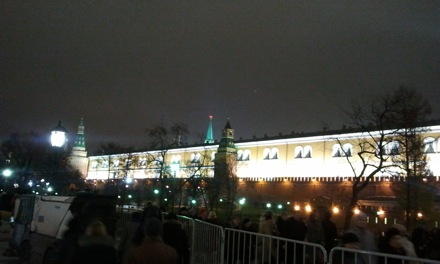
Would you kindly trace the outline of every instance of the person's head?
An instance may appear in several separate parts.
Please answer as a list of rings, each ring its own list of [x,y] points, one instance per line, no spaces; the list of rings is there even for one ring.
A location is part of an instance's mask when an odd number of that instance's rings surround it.
[[[320,219],[320,214],[318,210],[313,210],[310,214],[309,219],[312,221],[316,221]]]
[[[293,217],[295,220],[300,221],[301,219],[301,215],[300,211],[294,211],[293,213]]]
[[[408,236],[408,234],[407,230],[405,226],[401,224],[394,224],[390,227],[395,228],[399,231],[400,235],[404,236]]]
[[[210,211],[207,218],[210,220],[218,219],[217,218],[217,216],[215,211]]]
[[[147,220],[145,224],[145,233],[148,238],[157,238],[161,237],[162,233],[162,224],[158,219],[154,218],[151,218]]]
[[[273,216],[273,213],[270,211],[266,211],[263,215],[264,219],[267,220],[272,220]]]
[[[282,220],[287,221],[289,217],[288,213],[286,212],[282,212],[282,214],[280,216]]]
[[[181,209],[180,207],[179,214],[181,215],[188,216],[189,214],[189,212],[187,208],[186,207],[182,207]]]
[[[251,220],[249,218],[245,218],[244,220],[243,218],[242,225],[244,228],[249,228],[252,224]]]
[[[237,216],[235,215],[231,217],[231,224],[235,226],[238,226],[240,223],[240,218]]]
[[[359,214],[355,215],[354,220],[355,226],[359,228],[366,228],[367,226],[367,215],[365,213],[361,212]]]
[[[107,233],[106,227],[102,222],[98,220],[94,220],[88,225],[86,229],[85,234],[91,236],[99,236],[106,235]]]
[[[400,248],[402,244],[402,239],[403,241],[404,237],[399,229],[394,227],[392,227],[386,231],[385,234],[385,240],[388,244],[390,246],[396,248]]]
[[[323,214],[323,219],[326,220],[330,220],[332,216],[331,212],[328,210],[326,210]]]
[[[359,239],[355,233],[351,232],[347,232],[346,234],[345,232],[341,238],[341,241],[343,245],[343,247],[355,249],[359,249],[360,248],[360,244]]]

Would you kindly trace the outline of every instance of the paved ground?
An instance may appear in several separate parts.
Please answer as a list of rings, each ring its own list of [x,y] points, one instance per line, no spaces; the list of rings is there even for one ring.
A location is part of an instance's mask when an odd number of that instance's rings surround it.
[[[5,264],[16,264],[20,263],[18,258],[16,257],[10,256],[6,256],[9,250],[9,242],[11,235],[11,229],[8,222],[3,221],[1,226],[0,227],[0,263]]]

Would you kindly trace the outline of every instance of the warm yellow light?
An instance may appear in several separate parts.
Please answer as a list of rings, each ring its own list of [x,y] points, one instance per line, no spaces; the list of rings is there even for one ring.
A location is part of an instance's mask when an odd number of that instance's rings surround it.
[[[360,210],[356,208],[354,211],[354,215],[355,213],[356,215],[360,213]]]
[[[305,207],[306,211],[307,212],[311,212],[312,210],[311,206],[309,205],[308,205]]]
[[[417,215],[418,218],[422,218],[423,216],[424,215],[420,212],[418,212]]]
[[[377,215],[380,216],[384,215],[385,212],[381,209],[378,211],[377,210]]]
[[[299,205],[295,205],[294,208],[295,211],[300,211],[300,206]]]
[[[334,208],[333,206],[333,212],[334,214],[338,214],[339,212],[339,208],[335,206]]]

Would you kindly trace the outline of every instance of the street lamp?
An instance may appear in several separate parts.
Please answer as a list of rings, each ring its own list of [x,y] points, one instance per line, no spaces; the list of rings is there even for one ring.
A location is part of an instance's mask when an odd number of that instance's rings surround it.
[[[61,125],[61,121],[60,120],[58,124],[51,132],[51,136],[50,138],[52,147],[57,148],[63,148],[67,142],[67,135],[68,131]]]
[[[53,165],[52,173],[51,182],[54,183],[56,173],[58,168],[58,164],[62,154],[65,149],[66,144],[68,140],[67,139],[67,135],[68,131],[61,125],[61,121],[59,121],[58,125],[53,129],[51,130],[51,134],[50,138],[51,144],[54,150]]]

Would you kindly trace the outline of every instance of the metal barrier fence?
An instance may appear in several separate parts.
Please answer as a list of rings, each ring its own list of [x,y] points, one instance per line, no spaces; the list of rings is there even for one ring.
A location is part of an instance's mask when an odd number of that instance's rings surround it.
[[[383,253],[367,251],[346,248],[340,247],[335,247],[330,251],[329,256],[329,264],[378,264],[376,263],[385,264],[389,264],[393,263],[406,264],[410,263],[411,264],[439,264],[440,261],[418,258]]]
[[[318,264],[327,263],[327,253],[325,249],[322,245],[300,241],[292,240],[279,237],[233,229],[225,228],[225,261],[220,263],[236,264],[237,263],[243,264],[258,263],[272,263],[270,264],[283,263],[287,264],[294,263],[299,264],[303,263],[312,264]]]
[[[335,247],[328,253],[322,245],[289,239],[229,228],[224,229],[220,226],[215,225],[202,221],[179,215],[178,218],[182,223],[188,237],[188,241],[190,248],[190,264],[248,264],[265,263],[276,264],[280,263],[287,264],[394,264],[440,264],[440,261],[395,255],[376,252],[366,251],[339,247]]]
[[[225,241],[223,228],[220,226],[212,224],[202,221],[198,220],[194,220],[194,237],[192,250],[191,254],[191,263],[204,264],[210,264],[223,263],[224,251],[224,245]]]

